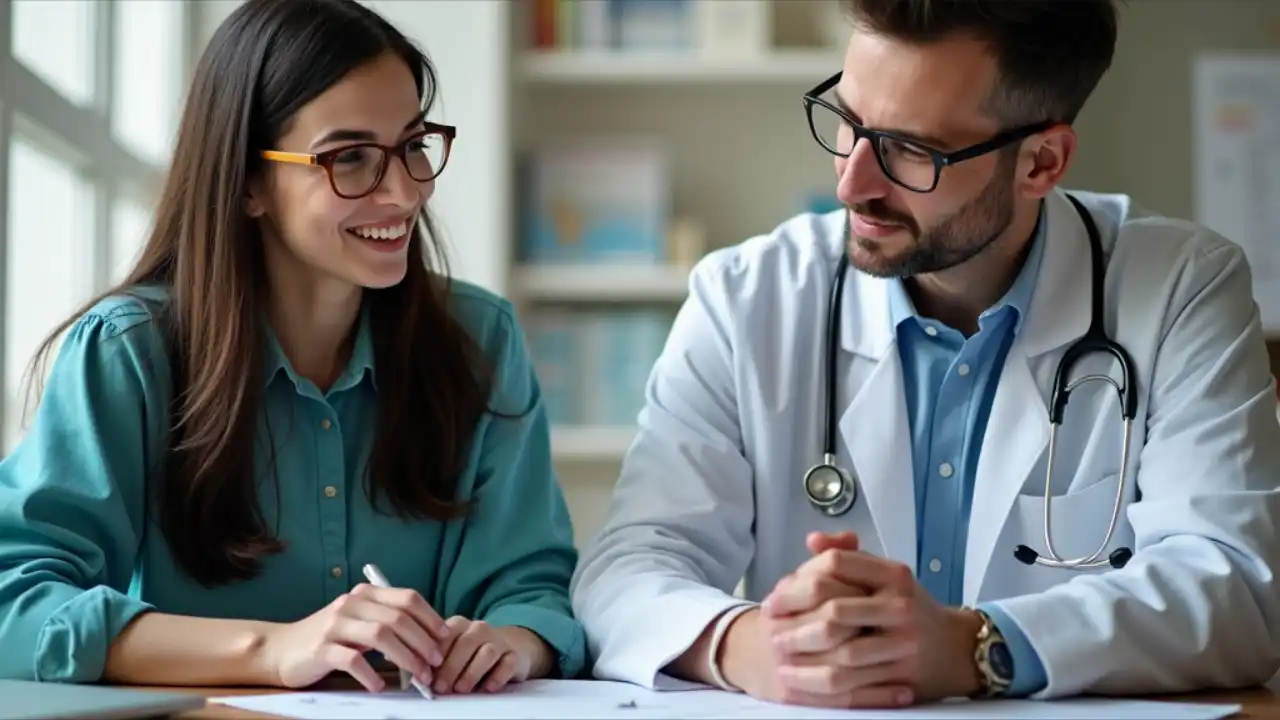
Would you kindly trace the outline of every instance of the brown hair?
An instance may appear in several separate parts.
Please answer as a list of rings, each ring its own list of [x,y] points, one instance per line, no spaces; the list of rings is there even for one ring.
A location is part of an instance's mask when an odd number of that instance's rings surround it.
[[[1045,121],[1072,123],[1112,61],[1117,34],[1116,8],[1112,0],[844,0],[855,24],[873,32],[911,43],[928,43],[958,35],[973,37],[990,45],[998,66],[998,86],[989,104],[993,115],[1009,127]]]
[[[260,230],[246,212],[247,183],[263,166],[257,152],[273,147],[297,110],[354,69],[390,51],[412,68],[424,109],[431,109],[436,93],[436,74],[427,56],[377,14],[353,0],[247,0],[220,25],[198,64],[182,118],[173,159],[144,250],[125,280],[89,303],[47,337],[35,357],[41,363],[57,337],[101,299],[144,285],[167,286],[171,297],[153,313],[165,336],[174,385],[169,437],[161,468],[149,475],[161,527],[176,561],[192,577],[208,587],[254,576],[263,556],[284,550],[264,519],[256,490],[254,451],[265,379],[263,322],[266,279]],[[409,269],[403,281],[390,288],[364,291],[370,313],[379,395],[374,443],[365,477],[366,491],[375,506],[384,498],[399,517],[449,519],[467,510],[455,500],[457,474],[465,463],[480,416],[486,411],[491,382],[478,346],[448,310],[449,283],[443,251],[426,211],[409,242]]]

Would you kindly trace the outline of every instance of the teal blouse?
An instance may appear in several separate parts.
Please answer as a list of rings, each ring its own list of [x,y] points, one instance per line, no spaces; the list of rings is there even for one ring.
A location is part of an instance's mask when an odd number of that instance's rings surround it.
[[[374,512],[362,490],[361,473],[371,447],[377,394],[397,389],[376,387],[369,319],[362,315],[352,359],[327,394],[296,373],[273,338],[263,405],[272,432],[260,434],[260,443],[274,443],[279,484],[264,470],[271,455],[262,451],[256,458],[263,515],[286,545],[285,553],[267,558],[262,574],[251,580],[207,590],[179,571],[153,518],[145,522],[143,502],[147,472],[163,449],[172,385],[160,332],[143,303],[131,297],[109,297],[79,319],[64,339],[26,438],[0,465],[0,677],[69,682],[97,681],[103,673],[108,646],[127,623],[146,610],[193,616],[292,622],[314,613],[363,580],[361,566],[376,562],[393,585],[415,589],[444,617],[459,615],[500,625],[525,627],[542,637],[558,654],[558,675],[576,677],[585,665],[585,635],[571,611],[567,588],[577,559],[569,515],[550,458],[548,422],[522,333],[508,302],[476,286],[454,281],[452,308],[498,371],[491,408],[535,408],[517,421],[485,415],[481,420],[467,468],[459,479],[459,495],[478,502],[467,518],[451,522],[408,522]],[[163,301],[165,292],[149,288],[146,295]]]

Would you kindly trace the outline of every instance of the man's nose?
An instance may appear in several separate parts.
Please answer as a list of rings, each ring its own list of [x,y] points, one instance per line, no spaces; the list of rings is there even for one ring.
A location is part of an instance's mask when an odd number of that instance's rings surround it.
[[[838,180],[837,187],[837,197],[846,207],[885,197],[890,192],[892,183],[885,174],[876,157],[873,141],[861,137],[854,145],[848,158],[839,158],[837,165]]]

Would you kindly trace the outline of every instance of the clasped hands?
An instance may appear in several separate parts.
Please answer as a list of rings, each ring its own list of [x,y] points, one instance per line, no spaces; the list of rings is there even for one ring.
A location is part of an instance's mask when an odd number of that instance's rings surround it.
[[[979,681],[973,655],[981,619],[972,611],[943,607],[921,587],[906,566],[859,551],[856,536],[851,533],[829,534],[813,533],[805,541],[813,557],[779,582],[757,610],[733,623],[759,642],[734,644],[745,650],[755,644],[755,658],[737,658],[741,688],[749,694],[777,702],[827,707],[896,707],[976,692]],[[729,660],[726,655],[721,663],[729,680]]]

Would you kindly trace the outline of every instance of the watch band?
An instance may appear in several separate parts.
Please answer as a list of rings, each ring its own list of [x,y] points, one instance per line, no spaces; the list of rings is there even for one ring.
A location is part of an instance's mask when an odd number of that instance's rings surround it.
[[[729,627],[738,616],[754,607],[751,603],[732,607],[720,615],[715,624],[709,647],[709,668],[713,683],[720,689],[729,692],[742,692],[742,690],[728,682],[721,671],[719,659],[721,645]]]
[[[990,617],[980,610],[973,610],[983,620],[977,636],[977,641],[974,653],[974,659],[981,684],[979,691],[973,696],[986,698],[997,697],[1006,693],[1012,683],[1012,678],[1009,674],[1000,672],[1000,666],[993,659],[993,652],[1007,653],[1007,645],[1005,639]]]

